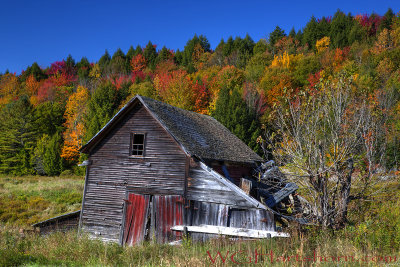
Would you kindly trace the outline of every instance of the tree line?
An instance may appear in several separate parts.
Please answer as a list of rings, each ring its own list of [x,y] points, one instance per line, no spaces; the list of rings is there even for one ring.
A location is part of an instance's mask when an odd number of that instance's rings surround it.
[[[328,179],[332,173],[317,170],[334,170],[344,178],[351,157],[353,171],[371,175],[381,168],[388,169],[398,168],[400,116],[399,92],[400,84],[400,17],[390,9],[383,15],[374,14],[353,16],[339,10],[331,17],[311,18],[304,28],[287,33],[278,26],[266,37],[255,42],[249,35],[222,40],[213,51],[205,35],[196,35],[186,43],[183,50],[174,51],[165,47],[159,48],[150,42],[144,47],[132,45],[126,53],[119,48],[112,56],[107,50],[97,62],[90,62],[85,56],[78,62],[70,56],[43,68],[34,62],[19,75],[7,72],[0,75],[0,173],[22,175],[26,174],[57,175],[68,169],[78,174],[83,172],[76,164],[85,158],[77,150],[103,127],[114,114],[130,99],[137,94],[148,96],[181,108],[213,116],[258,153],[267,159],[274,158],[300,168],[311,177],[310,183],[318,187],[318,177]],[[346,146],[352,139],[356,145]],[[369,127],[360,128],[360,121]]]

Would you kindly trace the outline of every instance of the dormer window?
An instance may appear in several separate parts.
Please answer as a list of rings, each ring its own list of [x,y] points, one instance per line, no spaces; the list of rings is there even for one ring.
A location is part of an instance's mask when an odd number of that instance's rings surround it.
[[[141,133],[132,133],[131,136],[131,150],[130,155],[134,157],[142,157],[144,156],[145,146],[145,134]]]

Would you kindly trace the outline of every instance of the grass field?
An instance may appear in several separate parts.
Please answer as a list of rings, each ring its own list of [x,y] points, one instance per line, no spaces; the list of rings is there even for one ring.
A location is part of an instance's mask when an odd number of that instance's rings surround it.
[[[10,177],[4,176],[0,178],[0,223],[26,227],[34,223],[68,212],[79,210],[81,205],[84,181],[83,177],[70,176],[64,177],[25,176],[23,177]]]
[[[400,267],[400,184],[398,180],[385,183],[385,189],[371,199],[350,207],[350,221],[347,227],[339,231],[323,231],[315,227],[304,227],[300,230],[297,225],[287,229],[291,234],[291,238],[279,238],[267,240],[245,241],[234,241],[224,238],[201,244],[193,244],[190,240],[185,240],[182,246],[173,246],[148,243],[134,247],[122,247],[116,244],[93,240],[85,235],[78,236],[76,232],[58,233],[42,236],[33,233],[22,235],[17,230],[34,222],[67,212],[79,209],[83,184],[82,177],[68,177],[64,178],[54,177],[1,177],[0,185],[0,266],[41,266],[45,265],[58,266],[215,266],[232,266],[243,265],[265,266],[272,264],[278,266],[379,266],[385,263]]]

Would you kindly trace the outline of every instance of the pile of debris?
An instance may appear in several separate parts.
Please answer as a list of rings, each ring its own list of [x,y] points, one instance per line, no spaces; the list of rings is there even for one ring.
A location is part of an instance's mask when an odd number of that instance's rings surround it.
[[[275,211],[281,218],[289,219],[293,219],[301,223],[307,223],[305,219],[301,219],[307,209],[307,202],[296,192],[299,187],[295,183],[288,181],[285,174],[281,172],[279,168],[272,159],[271,160],[260,165],[260,166],[256,172],[257,186],[257,191],[258,197],[261,201],[263,203]]]

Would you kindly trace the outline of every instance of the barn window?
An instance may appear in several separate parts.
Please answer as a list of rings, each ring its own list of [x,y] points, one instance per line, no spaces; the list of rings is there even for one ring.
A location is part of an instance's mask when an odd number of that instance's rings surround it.
[[[132,133],[131,136],[131,151],[130,155],[133,156],[144,156],[145,144],[145,134]]]

